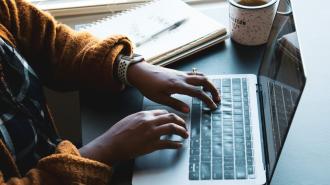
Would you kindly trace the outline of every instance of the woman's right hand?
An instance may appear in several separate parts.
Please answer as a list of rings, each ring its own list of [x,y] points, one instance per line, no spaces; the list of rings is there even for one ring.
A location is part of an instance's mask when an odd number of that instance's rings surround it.
[[[184,120],[178,116],[172,113],[169,113],[165,110],[154,110],[150,111],[142,111],[128,116],[117,123],[106,132],[80,149],[80,152],[82,156],[108,164],[111,164],[118,161],[131,159],[140,155],[150,153],[156,150],[165,149],[177,149],[181,147],[183,143],[166,140],[160,140],[160,136],[175,134],[180,136],[183,138],[187,138],[188,134]]]

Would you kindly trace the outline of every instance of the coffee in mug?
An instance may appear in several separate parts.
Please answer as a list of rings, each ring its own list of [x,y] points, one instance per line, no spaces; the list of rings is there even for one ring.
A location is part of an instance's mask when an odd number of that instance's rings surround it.
[[[267,42],[273,20],[275,16],[278,4],[278,0],[229,0],[230,5],[229,9],[230,27],[230,34],[232,39],[238,43],[245,45],[253,46],[258,45],[264,44]]]
[[[238,4],[245,6],[260,6],[268,3],[266,2],[268,1],[262,0],[241,0],[237,2],[239,3]]]

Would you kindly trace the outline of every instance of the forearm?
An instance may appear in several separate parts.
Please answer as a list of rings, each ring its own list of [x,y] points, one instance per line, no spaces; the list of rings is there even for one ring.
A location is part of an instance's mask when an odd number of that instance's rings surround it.
[[[22,0],[11,1],[9,0],[0,1],[0,24],[4,25],[7,30],[12,34],[13,42],[19,50],[41,77],[45,84],[56,89],[60,89],[67,90],[81,88],[107,88],[112,87],[117,90],[120,86],[112,77],[113,63],[116,57],[120,52],[129,55],[132,51],[132,47],[130,41],[124,36],[115,36],[102,41],[97,39],[88,33],[74,31],[65,25],[58,23],[48,14],[41,11],[30,4]]]

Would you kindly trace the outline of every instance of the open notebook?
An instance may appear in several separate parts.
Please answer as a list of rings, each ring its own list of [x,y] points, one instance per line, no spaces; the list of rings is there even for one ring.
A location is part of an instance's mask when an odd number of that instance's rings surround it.
[[[218,23],[194,9],[180,0],[155,0],[132,9],[115,15],[89,25],[77,29],[87,31],[102,39],[114,34],[123,34],[128,36],[137,46],[135,53],[142,54],[145,58],[147,62],[160,65],[166,65],[215,44],[222,42],[227,36],[226,28]]]

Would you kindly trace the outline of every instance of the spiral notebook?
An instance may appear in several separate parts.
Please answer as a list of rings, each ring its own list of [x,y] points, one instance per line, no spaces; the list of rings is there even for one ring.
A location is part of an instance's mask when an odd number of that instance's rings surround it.
[[[123,34],[128,36],[136,45],[135,53],[142,54],[149,63],[160,65],[166,65],[176,61],[201,50],[221,42],[227,37],[226,28],[215,21],[199,12],[180,0],[154,0],[132,9],[123,12],[96,22],[76,29],[90,32],[99,38],[103,39],[115,34]]]

